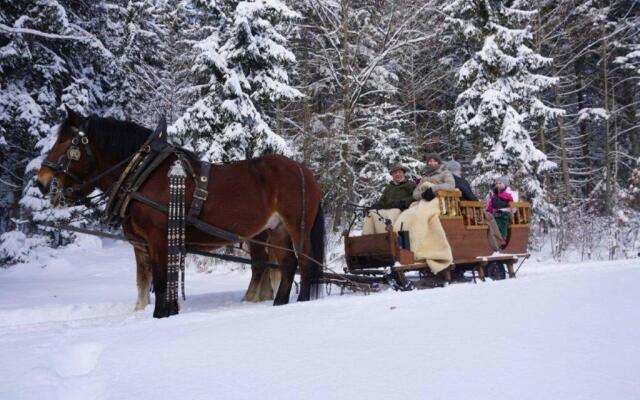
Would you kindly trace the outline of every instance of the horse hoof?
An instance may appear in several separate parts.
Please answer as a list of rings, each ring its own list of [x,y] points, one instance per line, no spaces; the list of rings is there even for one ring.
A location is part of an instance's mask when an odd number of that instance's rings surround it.
[[[153,317],[156,318],[164,318],[169,317],[172,315],[177,315],[179,312],[179,306],[177,301],[174,301],[170,303],[164,303],[163,307],[155,306]]]
[[[288,304],[288,301],[286,300],[278,300],[277,297],[274,301],[273,305],[275,306],[279,306]]]

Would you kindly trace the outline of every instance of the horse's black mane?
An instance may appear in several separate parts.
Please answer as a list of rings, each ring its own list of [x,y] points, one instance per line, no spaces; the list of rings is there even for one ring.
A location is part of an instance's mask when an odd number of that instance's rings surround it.
[[[116,160],[124,159],[128,157],[140,148],[144,143],[152,132],[151,130],[130,121],[124,121],[111,118],[106,118],[95,116],[90,116],[89,130],[92,140],[97,147]]]

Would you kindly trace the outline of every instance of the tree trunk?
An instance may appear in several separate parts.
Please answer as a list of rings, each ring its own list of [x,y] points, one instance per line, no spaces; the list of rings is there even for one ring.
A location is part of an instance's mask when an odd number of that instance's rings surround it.
[[[604,211],[606,215],[611,215],[613,206],[612,198],[613,196],[613,171],[612,164],[613,162],[611,133],[609,119],[605,120],[605,203]],[[608,55],[608,41],[605,36],[602,49],[603,82],[604,90],[604,108],[608,115],[609,113],[609,104],[608,65],[607,61]]]
[[[343,122],[341,143],[340,175],[339,183],[343,186],[337,189],[338,196],[337,197],[336,212],[334,218],[333,231],[338,232],[342,226],[342,220],[344,207],[345,203],[350,202],[353,195],[353,178],[350,173],[350,147],[351,133],[350,129],[351,121],[351,80],[350,73],[349,34],[349,22],[350,0],[342,0],[341,5],[342,10],[341,29],[341,60],[342,82],[343,89],[342,98],[342,104]]]
[[[564,192],[565,196],[563,196],[569,203],[572,195],[570,180],[569,168],[568,155],[565,138],[565,132],[564,125],[563,116],[557,116],[557,122],[558,136],[560,144],[560,153],[561,169],[563,184]],[[554,105],[557,107],[561,104],[560,103],[558,92],[558,88],[556,86],[555,91]]]
[[[587,171],[593,171],[591,159],[589,154],[590,146],[590,137],[587,133],[587,122],[583,120],[579,122],[579,137],[581,138],[582,156],[582,160]],[[576,90],[578,110],[585,108],[586,102],[585,95],[583,91],[584,85],[585,85],[584,78],[582,71],[582,60],[580,59],[575,62],[574,68],[576,79]],[[583,189],[583,194],[585,198],[592,192],[592,185],[591,181],[587,180]]]

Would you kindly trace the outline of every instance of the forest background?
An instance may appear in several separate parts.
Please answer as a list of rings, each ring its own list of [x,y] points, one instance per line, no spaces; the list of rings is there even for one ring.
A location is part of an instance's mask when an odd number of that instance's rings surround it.
[[[494,176],[506,174],[524,199],[532,203],[535,219],[530,244],[532,251],[546,249],[556,260],[577,254],[583,258],[637,256],[640,245],[640,129],[638,98],[640,79],[640,2],[632,0],[528,0],[392,0],[264,0],[260,1],[200,0],[79,1],[75,0],[0,0],[0,265],[26,260],[40,246],[63,246],[75,237],[39,228],[36,221],[56,221],[84,225],[99,225],[99,211],[78,207],[52,211],[34,186],[34,175],[52,143],[67,106],[78,112],[131,120],[152,128],[163,114],[170,121],[170,140],[213,162],[227,162],[272,153],[282,153],[309,165],[322,185],[328,229],[339,233],[349,221],[346,203],[372,204],[389,178],[388,165],[400,161],[410,167],[412,179],[420,175],[425,152],[436,151],[463,164],[464,173],[483,198]]]

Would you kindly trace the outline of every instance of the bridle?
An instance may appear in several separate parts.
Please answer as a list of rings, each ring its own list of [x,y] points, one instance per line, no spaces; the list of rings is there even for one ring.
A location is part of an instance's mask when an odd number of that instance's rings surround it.
[[[94,154],[89,144],[89,139],[87,135],[90,119],[86,118],[83,122],[81,128],[72,127],[71,130],[76,134],[69,146],[55,163],[46,159],[42,162],[42,166],[45,166],[53,170],[54,174],[51,184],[50,195],[55,195],[61,192],[63,199],[67,201],[71,200],[71,196],[108,175],[132,159],[135,153],[104,171],[85,180],[70,170],[71,163],[80,160],[82,156],[81,145],[86,154],[90,165],[88,174],[95,173],[97,168],[97,162]],[[75,183],[70,187],[62,189],[59,180],[54,176],[61,173],[69,177]]]
[[[88,157],[90,165],[90,172],[94,171],[97,165],[95,157],[89,145],[89,139],[86,133],[88,129],[89,119],[85,119],[81,128],[72,127],[71,129],[75,132],[75,136],[71,141],[70,145],[55,163],[46,159],[42,162],[42,166],[45,166],[53,170],[54,174],[62,173],[70,178],[77,184],[82,185],[83,183],[82,179],[75,173],[69,169],[73,161],[80,161],[82,154],[79,145],[82,145]]]

